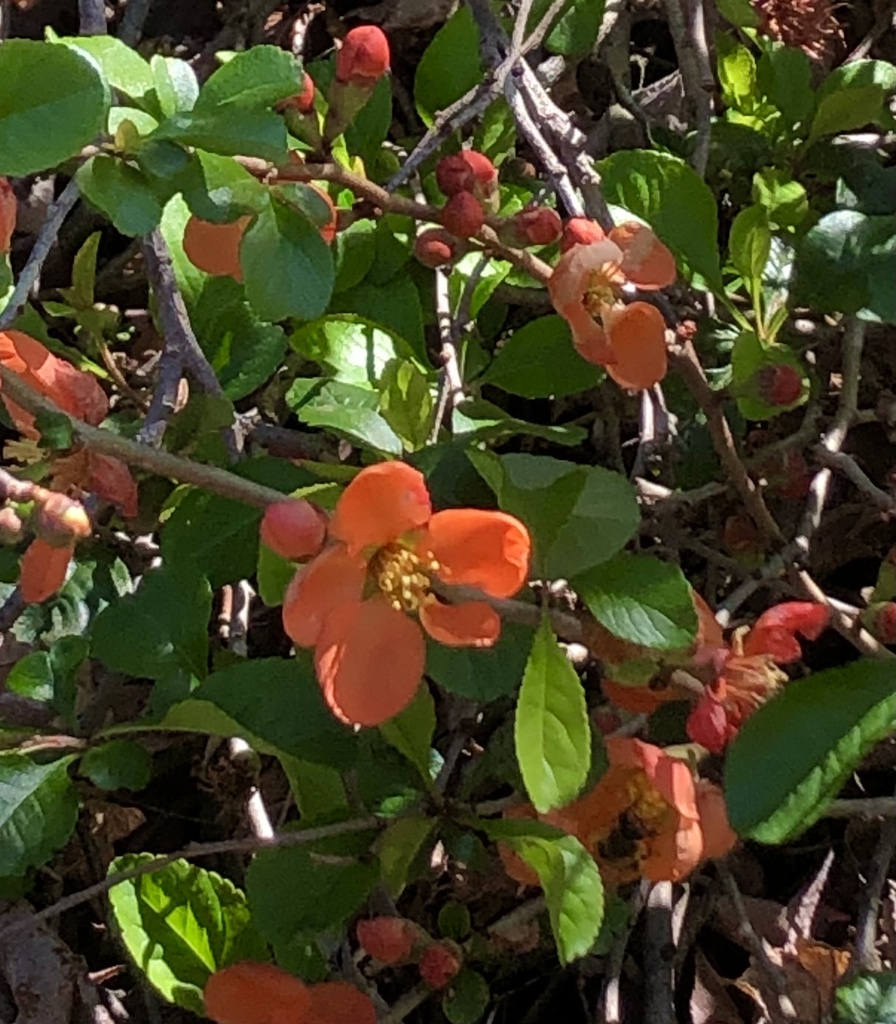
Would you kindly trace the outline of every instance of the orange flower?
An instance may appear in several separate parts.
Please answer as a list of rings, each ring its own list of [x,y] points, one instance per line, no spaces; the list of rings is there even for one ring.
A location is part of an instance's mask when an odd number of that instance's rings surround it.
[[[632,738],[610,737],[606,741],[610,767],[591,791],[566,807],[542,816],[542,820],[576,836],[593,854],[606,884],[615,887],[644,877],[652,881],[681,881],[706,858],[721,856],[733,847],[736,837],[728,825],[722,793],[706,780],[695,780],[689,765],[653,745]]]
[[[695,594],[695,602],[705,641],[699,645],[693,661],[698,668],[709,666],[716,676],[707,686],[688,719],[687,730],[689,737],[714,753],[721,753],[739,731],[743,723],[785,683],[788,676],[777,667],[798,660],[802,654],[797,635],[814,641],[823,631],[829,621],[829,609],[824,605],[811,602],[787,602],[777,605],[763,613],[751,629],[736,631],[729,645],[725,645],[711,611],[700,596]]]
[[[623,387],[637,390],[650,387],[664,377],[667,365],[664,319],[656,308],[644,302],[622,303],[619,298],[625,283],[632,284],[643,290],[655,290],[668,286],[675,278],[674,259],[650,229],[633,222],[616,226],[606,239],[587,244],[575,244],[562,255],[548,282],[548,288],[555,310],[569,322],[576,350],[588,361],[605,366],[610,376]]]
[[[402,462],[390,462],[364,468],[347,487],[337,505],[329,527],[330,544],[294,577],[286,592],[283,608],[284,630],[298,646],[314,648],[316,671],[326,702],[336,716],[348,724],[375,726],[399,713],[412,700],[422,676],[425,658],[425,640],[419,625],[405,613],[414,613],[430,637],[450,646],[492,646],[500,635],[501,619],[486,601],[444,604],[431,592],[431,581],[476,587],[495,598],[509,597],[521,588],[529,571],[530,539],[523,524],[502,512],[456,509],[433,513],[423,474]]]
[[[243,961],[213,973],[204,987],[205,1013],[217,1024],[375,1024],[377,1015],[369,997],[345,982],[330,982],[308,985],[293,975],[271,964]]]

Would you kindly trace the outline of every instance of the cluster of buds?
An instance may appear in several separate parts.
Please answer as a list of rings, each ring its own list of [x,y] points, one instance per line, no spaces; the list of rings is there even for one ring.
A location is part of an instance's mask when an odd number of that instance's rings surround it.
[[[460,971],[463,961],[462,951],[456,943],[448,939],[433,940],[423,928],[407,918],[382,916],[358,922],[356,932],[359,944],[366,953],[384,965],[395,966],[416,962],[422,980],[434,990],[444,989]]]
[[[4,473],[0,479],[0,497],[11,503],[0,508],[0,544],[17,545],[31,532],[33,538],[22,558],[19,585],[25,603],[39,603],[51,596],[63,585],[76,543],[85,539],[93,532],[90,520],[82,504],[64,494],[46,489],[30,481],[22,481]]]

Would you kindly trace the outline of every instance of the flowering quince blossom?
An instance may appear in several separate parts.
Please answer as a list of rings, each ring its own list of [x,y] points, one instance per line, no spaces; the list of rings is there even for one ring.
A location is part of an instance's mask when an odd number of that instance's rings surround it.
[[[536,817],[578,838],[596,859],[605,883],[615,887],[643,877],[651,881],[681,881],[705,860],[722,856],[731,849],[737,840],[728,823],[722,792],[709,781],[695,779],[689,765],[658,747],[636,739],[610,736],[606,741],[609,767],[593,789],[571,804],[539,816],[531,807],[511,808],[508,817]],[[534,873],[515,855],[502,848],[502,858],[510,876],[524,884],[536,884]]]
[[[337,718],[351,725],[376,726],[397,714],[412,701],[423,673],[426,649],[423,631],[447,646],[492,646],[500,636],[501,619],[484,600],[445,604],[430,589],[434,578],[446,584],[472,586],[497,599],[517,593],[527,578],[531,545],[527,530],[518,520],[502,512],[454,508],[434,513],[423,475],[406,463],[390,462],[364,468],[346,488],[329,523],[329,544],[292,579],[283,601],[283,629],[298,646],[314,649],[316,673],[326,702]]]
[[[661,314],[653,305],[637,301],[626,305],[619,299],[623,286],[628,283],[644,290],[657,290],[672,284],[676,275],[674,260],[671,254],[650,229],[635,222],[615,226],[606,238],[598,226],[565,234],[569,239],[593,237],[600,240],[570,245],[561,257],[548,282],[548,290],[555,309],[569,323],[577,351],[588,361],[606,367],[607,372],[620,386],[636,390],[648,388],[663,378],[667,367],[665,324]]]
[[[716,676],[708,685],[688,718],[687,731],[690,738],[714,753],[720,753],[737,734],[743,723],[785,683],[788,676],[777,667],[801,659],[802,653],[797,636],[815,640],[827,626],[830,612],[826,605],[812,602],[787,602],[774,606],[762,614],[752,628],[736,631],[729,646],[725,644],[719,627],[711,611],[699,595],[694,595],[700,623],[700,636],[694,660],[695,667],[710,665]]]
[[[308,985],[290,973],[272,964],[243,961],[213,973],[203,989],[206,1015],[217,1024],[376,1024],[376,1012],[370,997],[345,982],[326,982]]]

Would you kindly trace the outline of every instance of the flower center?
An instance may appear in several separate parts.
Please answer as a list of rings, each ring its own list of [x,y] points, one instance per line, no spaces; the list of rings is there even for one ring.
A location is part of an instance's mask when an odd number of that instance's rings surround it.
[[[432,597],[429,590],[432,575],[439,567],[431,552],[420,553],[400,543],[394,543],[379,549],[370,561],[370,573],[377,587],[394,609],[407,612],[415,612]]]
[[[649,841],[662,831],[670,808],[667,802],[652,785],[645,772],[633,771],[626,783],[625,790],[629,803],[610,828],[597,840],[596,851],[614,885],[632,881],[640,877],[642,864],[649,854]]]
[[[616,292],[614,286],[614,277],[619,275],[618,268],[613,264],[606,264],[601,267],[593,270],[589,274],[583,299],[585,307],[592,316],[596,317],[600,316],[602,308],[614,304],[616,297]]]

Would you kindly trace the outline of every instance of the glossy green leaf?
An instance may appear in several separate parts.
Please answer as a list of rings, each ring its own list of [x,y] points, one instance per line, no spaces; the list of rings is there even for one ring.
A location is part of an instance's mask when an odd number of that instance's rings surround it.
[[[791,126],[801,123],[805,125],[815,108],[815,95],[811,85],[813,70],[810,60],[802,50],[785,46],[781,43],[766,43],[757,65],[757,84],[761,93],[782,113]]]
[[[740,835],[774,845],[795,838],[817,820],[870,748],[895,730],[896,710],[892,661],[859,660],[841,668],[829,669],[789,683],[782,692],[749,718],[730,747],[725,767],[725,793],[730,823]]]
[[[469,9],[465,5],[460,7],[435,35],[417,64],[414,85],[414,96],[417,110],[426,125],[431,125],[436,114],[452,104],[482,80],[482,66],[479,50],[479,33]]]
[[[436,716],[434,700],[427,686],[421,684],[412,703],[396,716],[380,725],[380,731],[385,740],[407,758],[417,769],[428,786],[431,782],[431,754],[432,740],[436,725]]]
[[[371,220],[356,220],[344,230],[338,232],[334,244],[334,255],[336,267],[336,278],[334,286],[334,293],[338,293],[354,287],[362,281],[371,267],[376,255],[376,226]]]
[[[226,107],[262,108],[301,91],[301,65],[285,50],[273,45],[257,45],[235,55],[215,71],[203,85],[194,108],[198,112],[215,113]]]
[[[717,240],[718,217],[715,197],[702,178],[680,158],[668,154],[647,150],[626,150],[614,154],[600,162],[597,167],[602,179],[602,188],[608,201],[618,204],[649,223],[662,241],[715,291],[721,291],[722,287]]]
[[[88,201],[105,215],[122,234],[132,236],[148,234],[159,224],[162,214],[163,204],[157,192],[143,172],[111,156],[100,154],[90,158],[78,171],[77,180],[83,194]]]
[[[726,105],[744,113],[751,113],[756,102],[756,61],[748,48],[724,34],[718,34],[716,38],[717,71],[723,99]]]
[[[806,144],[810,144],[823,136],[854,130],[871,123],[882,124],[887,114],[886,99],[896,86],[896,66],[885,61],[864,60],[852,62],[835,70],[826,79],[818,94],[818,104]]]
[[[696,638],[697,618],[690,587],[679,567],[651,556],[623,553],[571,581],[574,588],[598,621],[614,635],[631,643],[657,650],[679,650],[688,647]]]
[[[155,85],[155,92],[159,110],[164,117],[190,112],[193,108],[199,95],[199,84],[193,69],[185,60],[154,54],[149,62]]]
[[[781,344],[763,344],[753,331],[744,331],[736,338],[731,356],[732,379],[730,389],[736,399],[739,411],[749,420],[759,421],[768,419],[806,403],[810,392],[810,381],[802,364],[797,356],[788,346]],[[794,370],[802,379],[802,389],[795,401],[789,404],[777,406],[769,403],[763,398],[759,375],[764,367],[785,366]]]
[[[732,223],[729,238],[729,253],[731,261],[736,270],[744,277],[752,292],[760,287],[762,276],[771,248],[771,233],[768,221],[768,213],[762,205],[751,205],[741,210]]]
[[[496,386],[507,392],[527,398],[563,397],[594,387],[606,377],[603,370],[583,359],[574,348],[568,324],[560,316],[550,315],[531,321],[512,334],[499,350],[482,377],[482,381]]]
[[[453,424],[455,436],[472,443],[480,441],[498,443],[516,435],[527,435],[565,446],[575,446],[581,443],[587,435],[583,428],[534,424],[509,415],[498,406],[480,399],[468,399],[457,406],[454,411]]]
[[[436,820],[430,817],[408,816],[397,819],[388,826],[376,841],[374,849],[379,859],[382,882],[391,896],[396,899],[400,896],[406,885],[410,880],[408,876],[411,867],[436,824]]]
[[[465,966],[452,981],[449,993],[442,999],[442,1009],[450,1024],[474,1024],[481,1019],[487,1008],[490,998],[489,986],[481,974]]]
[[[553,24],[545,38],[545,46],[549,52],[569,57],[582,57],[589,53],[596,44],[605,6],[603,0],[569,0]],[[536,4],[534,14],[540,9],[542,17],[553,0],[542,0],[541,4]],[[537,22],[534,16],[529,23]]]
[[[89,749],[80,760],[79,771],[90,779],[93,784],[104,790],[128,789],[135,792],[143,789],[149,782],[152,771],[152,757],[144,747],[133,741],[125,739],[117,739]]]
[[[295,563],[275,553],[263,543],[258,544],[258,560],[256,572],[258,595],[267,607],[279,607],[282,603],[285,592],[296,571]]]
[[[202,993],[207,980],[214,971],[244,959],[267,960],[267,949],[253,926],[244,894],[226,878],[179,859],[161,870],[141,875],[115,885],[109,892],[109,900],[121,938],[131,958],[156,990],[167,1000],[204,1016]],[[153,860],[153,854],[130,854],[113,860],[109,868],[109,876],[132,870]]]
[[[800,183],[792,179],[786,171],[768,167],[753,176],[752,200],[764,207],[768,214],[771,225],[780,228],[796,227],[804,220],[809,211],[809,207],[806,190]]]
[[[17,752],[1,752],[0,757],[0,877],[25,875],[29,868],[42,866],[66,842],[74,829],[78,813],[78,797],[68,773],[71,756],[40,764]]]
[[[402,453],[401,441],[378,411],[379,397],[376,392],[363,388],[332,381],[321,384],[321,380],[300,378],[294,384],[286,396],[287,403],[292,407],[300,421],[309,425],[328,428],[351,441],[385,454],[398,455]]]
[[[517,704],[515,723],[515,743],[517,758],[528,795],[536,809],[542,813],[570,802],[578,795],[587,777],[590,764],[591,734],[583,687],[577,674],[557,642],[548,619],[544,618],[535,636],[524,673]]]
[[[287,135],[282,117],[266,110],[254,110],[231,106],[220,112],[194,111],[173,114],[149,137],[154,140],[165,140],[223,155],[240,155],[255,156],[275,162],[284,161],[287,155]]]
[[[290,346],[305,357],[316,362],[334,375],[335,379],[347,384],[375,387],[388,363],[396,358],[405,359],[413,356],[410,348],[399,335],[359,316],[350,314],[339,314],[321,318],[296,330],[289,338]]]
[[[891,971],[886,972],[861,974],[837,989],[835,1001],[836,1009],[836,1024],[891,1024],[896,1017],[896,975]]]
[[[532,639],[532,629],[520,624],[504,622],[499,641],[492,648],[451,648],[431,641],[427,648],[426,673],[445,689],[471,700],[486,702],[513,693],[521,681]]]
[[[141,101],[156,87],[148,61],[133,49],[114,36],[110,35],[63,37],[58,42],[86,52],[96,61],[110,86],[119,92],[136,101]]]
[[[193,154],[191,164],[180,180],[184,198],[192,213],[201,219],[216,223],[230,222],[249,212],[256,212],[266,207],[268,194],[266,186],[230,157],[201,151]]]
[[[380,398],[380,413],[400,439],[407,450],[414,451],[421,449],[427,444],[432,428],[434,407],[433,388],[429,379],[411,360],[395,358],[389,361],[384,368],[379,382]]]
[[[49,169],[75,155],[102,132],[110,104],[110,92],[93,62],[81,52],[64,45],[21,39],[6,39],[0,49],[0,175],[21,176]]]
[[[424,333],[422,305],[417,287],[408,275],[403,274],[380,283],[371,280],[380,263],[381,253],[378,247],[376,259],[366,279],[357,286],[347,289],[334,297],[331,307],[331,313],[355,313],[368,322],[378,325],[406,342],[419,364],[428,367],[429,361]]]
[[[143,577],[135,593],[123,596],[100,612],[93,624],[90,652],[113,671],[122,672],[135,677],[160,679],[177,671],[185,671],[201,678],[206,674],[208,654],[208,623],[211,612],[211,589],[206,579],[191,566],[165,564],[162,568],[149,570]]]
[[[357,911],[379,879],[379,869],[375,863],[336,863],[319,859],[307,847],[298,846],[259,851],[248,870],[246,880],[246,888],[253,919],[264,937],[275,946],[286,943],[303,934],[322,931],[338,927]]]
[[[276,321],[291,317],[312,321],[324,313],[332,293],[334,274],[332,255],[314,225],[306,217],[280,202],[271,202],[258,216],[244,236],[241,247],[241,256],[247,299],[254,312],[263,320]]]

